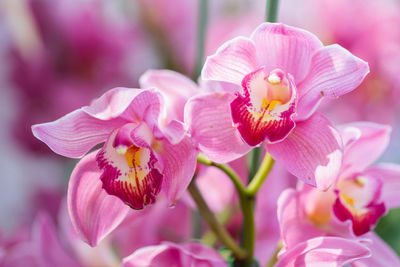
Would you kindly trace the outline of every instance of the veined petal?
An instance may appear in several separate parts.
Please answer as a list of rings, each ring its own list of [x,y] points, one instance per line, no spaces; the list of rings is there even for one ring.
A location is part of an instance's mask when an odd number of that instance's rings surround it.
[[[334,99],[355,89],[363,80],[369,72],[369,68],[367,63],[351,54],[350,52],[340,46],[335,44],[322,48],[313,55],[310,69],[307,76],[301,84],[297,83],[298,87],[299,97],[298,112],[299,116],[297,120],[303,120],[311,116],[316,109],[318,105],[323,98]]]
[[[280,256],[279,260],[275,267],[298,267],[313,266],[336,267],[344,266],[356,260],[369,257],[371,254],[369,249],[359,241],[352,240],[339,237],[315,237],[317,238],[310,239],[305,242],[300,243]]]
[[[67,199],[68,203],[68,209],[72,223],[76,231],[85,242],[92,246],[96,246],[99,242],[119,225],[125,217],[130,209],[119,199],[106,193],[102,188],[102,184],[100,180],[101,170],[97,167],[96,158],[97,150],[82,158],[73,171],[69,182]]]
[[[397,208],[400,207],[400,200],[399,196],[400,188],[400,165],[396,164],[387,163],[383,163],[376,166],[371,167],[365,172],[366,174],[375,175],[381,178],[383,183],[382,191],[380,196],[382,201],[384,202],[387,209]]]
[[[162,172],[164,177],[163,184],[163,189],[167,197],[168,203],[170,206],[175,205],[176,201],[180,198],[192,179],[196,169],[198,152],[192,140],[186,135],[179,143],[175,144],[170,143],[167,139],[160,139],[153,145],[154,149],[154,152],[159,160],[162,167]]]
[[[191,80],[185,76],[179,73],[169,70],[148,70],[140,77],[139,81],[141,88],[157,88],[164,95],[165,103],[163,103],[163,109],[165,122],[167,123],[174,119],[183,122],[184,116],[184,107],[188,99],[192,96],[196,94],[199,90],[196,84]]]
[[[244,91],[244,95],[238,94],[236,98],[231,102],[231,110],[232,118],[245,142],[251,146],[255,146],[267,139],[268,143],[274,143],[285,139],[295,126],[293,119],[295,115],[296,99],[296,89],[291,77],[286,75],[280,70],[274,70],[268,76],[265,72],[263,67],[245,76],[242,83]]]
[[[163,242],[161,245],[145,247],[135,251],[135,252],[123,260],[123,267],[131,267],[154,266],[162,267],[177,266],[198,266],[221,267],[228,266],[224,259],[220,256],[218,252],[207,246],[200,243],[187,243],[180,245],[168,242]]]
[[[227,42],[220,47],[214,55],[207,57],[207,58],[202,71],[202,78],[205,80],[210,80],[233,83],[239,85],[241,85],[243,77],[257,68],[256,51],[254,44],[250,39],[243,37],[238,37]]]
[[[74,111],[57,120],[56,121],[32,126],[33,134],[40,140],[44,142],[55,152],[66,157],[79,158],[88,152],[96,144],[104,142],[113,130],[120,127],[127,122],[146,120],[150,123],[156,123],[160,112],[160,96],[155,90],[145,90],[122,88],[117,88],[109,91],[95,101],[90,105]]]
[[[161,110],[161,96],[158,90],[152,89],[147,90],[126,88],[116,88],[107,92],[99,98],[93,101],[91,105],[82,108],[86,113],[93,117],[103,120],[108,120],[119,117],[128,122],[138,122],[150,117],[157,121]]]
[[[231,161],[240,157],[247,153],[251,148],[242,139],[236,127],[233,126],[230,108],[230,102],[233,100],[234,96],[228,93],[209,93],[192,97],[188,102],[185,108],[185,123],[188,127],[191,138],[197,142],[200,150],[213,161],[225,163]]]
[[[317,113],[305,121],[297,123],[295,128],[286,139],[281,142],[274,144],[267,144],[267,149],[274,159],[281,162],[291,173],[308,184],[318,187],[320,189],[325,190],[331,186],[336,180],[339,174],[342,162],[342,142],[338,132],[327,118],[321,114]]]
[[[113,132],[103,147],[98,153],[96,158],[98,166],[103,172],[100,178],[107,193],[118,197],[126,204],[135,209],[142,209],[145,205],[152,204],[156,201],[156,197],[161,189],[161,185],[163,180],[163,176],[156,166],[158,161],[151,148],[152,139],[152,132],[144,122],[138,125],[134,124],[126,124],[121,128]]]
[[[371,233],[366,236],[373,242],[369,247],[371,251],[371,257],[361,259],[354,262],[352,264],[353,267],[370,267],[372,266],[377,267],[396,266],[400,266],[400,261],[399,257],[395,251],[384,241],[375,233]]]
[[[342,176],[363,171],[380,157],[387,147],[390,139],[391,127],[387,125],[383,125],[369,122],[358,122],[342,125],[338,127],[342,137],[344,145],[343,165]]]
[[[296,84],[300,83],[306,76],[310,66],[312,55],[323,46],[316,36],[306,31],[278,23],[262,23],[252,34],[250,39],[254,41],[257,53],[258,66],[265,66],[266,73],[278,68],[293,75]]]
[[[55,153],[68,157],[75,158],[80,158],[90,150],[94,146],[99,143],[104,142],[112,131],[125,123],[124,119],[117,118],[106,121],[95,118],[89,115],[80,108],[53,122],[39,124],[32,126],[32,130],[35,137],[47,144]]]

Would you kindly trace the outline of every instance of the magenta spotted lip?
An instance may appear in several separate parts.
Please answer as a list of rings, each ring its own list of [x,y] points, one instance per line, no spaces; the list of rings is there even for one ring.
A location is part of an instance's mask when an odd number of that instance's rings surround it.
[[[244,94],[242,95],[238,93],[236,97],[231,103],[231,113],[233,122],[238,125],[237,127],[244,141],[251,146],[255,146],[262,142],[266,139],[270,143],[275,143],[280,141],[287,137],[295,125],[293,118],[296,114],[295,112],[297,99],[296,88],[294,84],[293,77],[289,74],[285,74],[281,69],[276,69],[267,74],[263,66],[257,70],[245,76],[242,82]]]

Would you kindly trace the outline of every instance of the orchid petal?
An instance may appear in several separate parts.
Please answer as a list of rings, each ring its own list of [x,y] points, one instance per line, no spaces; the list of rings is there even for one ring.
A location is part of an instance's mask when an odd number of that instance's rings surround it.
[[[294,77],[296,84],[300,83],[306,77],[310,64],[310,60],[315,51],[321,48],[322,44],[317,37],[306,31],[278,23],[263,23],[252,33],[251,38],[254,41],[257,53],[258,63],[259,66],[264,66],[267,73],[277,68],[281,69],[290,74]]]
[[[372,241],[372,243],[369,247],[371,251],[372,256],[368,258],[364,258],[356,261],[352,263],[352,267],[368,267],[372,266],[377,267],[400,266],[400,261],[399,257],[395,251],[387,244],[375,233],[371,233],[366,237]]]
[[[40,140],[44,142],[55,152],[66,157],[79,158],[85,154],[94,146],[99,143],[104,142],[113,130],[128,122],[146,120],[150,123],[156,123],[160,110],[160,97],[155,90],[145,90],[122,88],[116,88],[109,91],[95,101],[90,105],[74,111],[57,120],[56,121],[32,126],[33,134]]]
[[[165,100],[164,107],[166,114],[165,114],[167,123],[170,121],[175,119],[183,122],[184,112],[184,107],[187,100],[198,92],[198,88],[196,84],[191,80],[185,76],[179,73],[169,70],[147,70],[140,78],[139,83],[142,88],[150,88],[154,87],[161,91],[161,93],[165,96]]]
[[[370,70],[367,63],[351,54],[350,52],[338,45],[330,45],[321,49],[313,55],[309,72],[307,76],[302,83],[296,83],[299,91],[299,103],[297,111],[299,115],[297,121],[303,120],[312,115],[323,98],[335,99],[342,95],[354,90],[363,80]]]
[[[299,122],[289,136],[281,142],[267,145],[267,149],[273,158],[285,165],[288,171],[306,183],[317,187],[324,190],[330,187],[336,180],[340,170],[342,162],[342,143],[338,132],[327,118],[321,114],[317,113],[305,121]]]
[[[232,83],[240,85],[243,77],[257,68],[256,50],[253,42],[247,38],[243,37],[238,37],[227,42],[220,47],[214,55],[208,57],[204,65],[202,72],[202,78],[205,80],[211,80]]]
[[[360,242],[339,237],[315,237],[317,238],[310,239],[305,242],[300,243],[286,252],[280,257],[276,267],[301,267],[305,266],[310,267],[324,266],[325,267],[338,267],[343,266],[361,258],[365,258],[371,255],[370,250]]]
[[[87,243],[92,246],[96,246],[98,242],[115,229],[122,221],[130,209],[119,199],[106,193],[102,188],[102,184],[100,180],[101,170],[97,168],[96,157],[97,152],[92,152],[83,158],[76,166],[73,171],[69,182],[67,199],[68,203],[68,208],[72,223],[79,236]]]
[[[342,137],[344,145],[343,167],[342,176],[343,176],[357,172],[362,172],[370,165],[380,157],[387,147],[389,143],[391,130],[390,126],[367,122],[358,122],[342,125],[338,127]]]
[[[172,144],[166,139],[161,139],[154,151],[158,158],[160,159],[163,170],[164,179],[163,184],[163,190],[165,191],[169,205],[174,205],[176,201],[180,198],[192,179],[197,165],[197,156],[198,152],[192,140],[186,136],[180,143]]]
[[[321,231],[309,222],[305,216],[298,194],[295,189],[286,189],[280,194],[278,201],[278,207],[277,211],[279,224],[281,229],[281,237],[284,244],[284,248],[291,248],[302,242],[304,242],[309,239],[322,235]]]
[[[164,242],[161,245],[145,247],[138,250],[123,260],[123,267],[131,267],[154,266],[162,267],[177,266],[199,266],[217,267],[228,266],[222,257],[212,248],[200,243],[188,243],[181,245],[168,242]]]
[[[387,209],[397,208],[400,207],[400,200],[399,196],[400,188],[400,165],[396,164],[387,163],[383,163],[376,166],[369,168],[366,172],[366,174],[371,174],[381,178],[383,183],[381,194],[381,200],[384,202]]]
[[[233,100],[234,96],[228,93],[210,93],[196,96],[190,99],[185,108],[185,124],[188,125],[191,136],[198,144],[200,151],[202,152],[213,161],[225,163],[231,161],[240,157],[247,153],[251,148],[242,139],[237,129],[232,125],[232,121],[230,107],[230,102]]]

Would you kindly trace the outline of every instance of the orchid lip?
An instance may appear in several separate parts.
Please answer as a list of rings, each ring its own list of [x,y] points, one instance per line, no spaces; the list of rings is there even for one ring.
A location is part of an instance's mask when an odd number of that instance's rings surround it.
[[[231,102],[231,112],[233,123],[238,125],[237,127],[244,141],[250,145],[255,146],[267,139],[269,143],[279,142],[285,138],[295,126],[293,119],[296,113],[295,110],[297,102],[296,94],[296,90],[292,76],[279,69],[275,69],[267,75],[263,67],[243,77],[242,84],[244,95],[238,94],[236,98]]]
[[[141,209],[145,206],[154,203],[159,192],[160,193],[163,176],[156,167],[158,161],[150,146],[140,146],[134,143],[130,138],[131,130],[134,130],[136,125],[127,125],[113,132],[109,139],[104,146],[99,152],[97,156],[97,162],[99,167],[103,172],[100,178],[103,183],[103,187],[107,193],[117,196],[127,205],[134,209]],[[117,140],[124,140],[123,144],[115,145]],[[128,145],[128,139],[132,144]]]

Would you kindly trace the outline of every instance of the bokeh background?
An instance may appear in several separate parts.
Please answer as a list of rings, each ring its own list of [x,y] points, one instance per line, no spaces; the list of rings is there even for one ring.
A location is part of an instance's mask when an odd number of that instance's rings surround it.
[[[193,77],[196,54],[199,0],[0,0],[0,215],[0,244],[26,235],[32,222],[39,211],[46,211],[53,218],[57,218],[62,201],[65,196],[69,175],[76,161],[64,158],[53,153],[42,143],[34,138],[31,131],[31,125],[54,120],[75,109],[88,104],[107,90],[117,86],[138,87],[138,78],[145,70],[166,68],[178,71]],[[392,140],[389,148],[380,161],[400,163],[400,0],[280,0],[278,21],[304,28],[314,33],[326,44],[338,43],[369,63],[371,72],[363,83],[355,91],[324,107],[324,111],[337,123],[365,120],[392,125]],[[208,21],[206,35],[205,55],[210,55],[224,42],[238,35],[248,36],[257,25],[264,21],[265,1],[243,0],[211,0],[209,4]],[[400,210],[393,210],[381,220],[376,231],[400,254]]]

